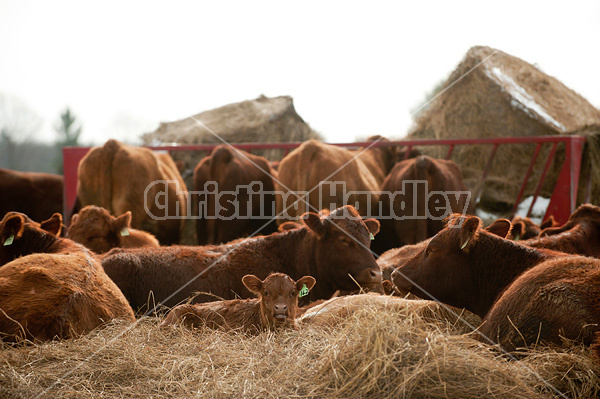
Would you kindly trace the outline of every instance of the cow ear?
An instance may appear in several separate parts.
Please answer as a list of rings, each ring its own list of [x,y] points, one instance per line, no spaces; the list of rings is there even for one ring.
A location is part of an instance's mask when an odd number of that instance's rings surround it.
[[[54,213],[48,220],[41,222],[40,227],[44,230],[53,235],[59,236],[62,230],[62,215],[59,213]]]
[[[375,219],[365,219],[364,222],[366,226],[372,235],[375,236],[380,230],[380,222]]]
[[[283,232],[299,228],[301,227],[301,224],[291,221],[287,221],[278,226],[278,230],[279,232]]]
[[[521,239],[525,233],[525,229],[526,229],[524,222],[519,220],[512,224],[512,228],[510,230],[510,236],[512,240],[517,241]]]
[[[0,235],[0,245],[7,246],[11,245],[15,239],[21,238],[24,230],[24,226],[26,221],[22,214],[13,214],[5,219],[3,224],[0,227],[1,228]]]
[[[316,281],[314,277],[310,276],[305,276],[301,278],[296,282],[296,287],[299,292],[306,286],[306,289],[309,291],[313,288],[316,283]]]
[[[250,291],[256,294],[260,294],[263,286],[263,281],[254,275],[247,275],[243,276],[242,281],[245,287]]]
[[[553,227],[554,227],[555,223],[555,220],[553,215],[552,215],[547,219],[540,225],[540,229],[543,230],[546,228]]]
[[[79,214],[73,214],[71,217],[70,221],[70,225],[72,225],[77,222],[79,218]]]
[[[115,231],[119,232],[120,235],[125,236],[129,235],[129,230],[127,230],[131,227],[132,211],[128,211],[113,220],[113,227]]]
[[[323,222],[317,214],[312,212],[308,212],[303,214],[301,218],[302,218],[304,222],[307,226],[318,238],[322,238],[325,234],[325,227]]]
[[[506,238],[511,230],[511,222],[507,219],[498,219],[484,229],[489,232],[502,238]]]
[[[461,227],[460,238],[460,249],[468,253],[473,244],[477,237],[478,232],[481,221],[478,217],[472,216],[464,220]]]

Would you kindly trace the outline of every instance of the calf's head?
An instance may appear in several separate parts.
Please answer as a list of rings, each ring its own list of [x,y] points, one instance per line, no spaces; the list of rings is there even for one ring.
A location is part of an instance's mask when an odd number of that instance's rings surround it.
[[[317,214],[309,212],[303,215],[303,221],[316,237],[315,254],[315,266],[318,270],[318,276],[325,276],[327,281],[319,281],[319,285],[328,285],[334,290],[351,291],[357,289],[357,282],[362,288],[371,289],[381,286],[382,278],[381,271],[370,249],[371,241],[379,231],[379,222],[374,219],[365,219],[364,221],[353,206],[344,206],[333,211],[322,219]]]
[[[246,275],[242,278],[242,282],[248,289],[259,297],[261,318],[262,324],[268,328],[274,328],[283,326],[296,327],[296,320],[299,294],[305,295],[314,285],[316,281],[312,276],[305,276],[296,281],[287,275],[282,273],[273,273],[267,277],[264,281],[253,275]]]
[[[8,212],[4,217],[0,223],[0,267],[18,257],[36,253],[46,252],[56,241],[62,230],[62,217],[59,213],[55,213],[52,217],[41,223],[36,223],[24,214],[17,212]]]
[[[72,216],[70,225],[67,237],[81,244],[97,253],[104,253],[115,247],[119,247],[119,236],[128,236],[131,225],[132,212],[128,211],[119,217],[114,217],[105,209],[101,207],[91,205],[83,208],[79,213]]]

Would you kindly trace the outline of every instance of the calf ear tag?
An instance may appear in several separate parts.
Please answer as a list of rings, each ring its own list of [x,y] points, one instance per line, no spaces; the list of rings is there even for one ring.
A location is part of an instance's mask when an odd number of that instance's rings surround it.
[[[303,286],[301,290],[299,292],[299,297],[303,297],[308,295],[309,294],[309,290],[305,283]]]
[[[372,234],[374,233],[370,233],[370,239],[371,241],[375,239],[374,235]]]
[[[11,234],[5,241],[3,244],[3,246],[9,246],[13,243],[14,239],[14,234]]]
[[[130,233],[127,227],[123,227],[120,231],[120,235],[123,236],[129,236],[130,234]]]

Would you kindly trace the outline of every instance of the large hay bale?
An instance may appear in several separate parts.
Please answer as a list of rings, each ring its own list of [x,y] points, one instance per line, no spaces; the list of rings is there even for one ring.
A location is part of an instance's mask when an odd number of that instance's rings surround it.
[[[536,67],[516,57],[488,47],[478,46],[470,49],[462,61],[443,85],[441,93],[418,117],[414,128],[407,137],[415,139],[434,138],[479,138],[554,135],[575,133],[588,125],[600,124],[600,112],[581,96],[568,88],[557,79],[546,74]],[[491,170],[481,192],[480,205],[487,210],[504,211],[511,209],[534,151],[536,145],[511,145],[499,147]],[[470,190],[475,191],[491,150],[491,146],[467,146],[455,148],[453,158],[461,168],[465,183]],[[550,146],[545,144],[541,151],[525,192],[526,196],[532,194],[541,174]],[[562,160],[560,145],[558,155],[543,187],[542,195],[550,197]],[[425,148],[424,152],[441,158],[445,155],[445,148]]]
[[[292,96],[282,96],[269,98],[262,95],[254,100],[248,100],[223,106],[212,110],[205,111],[193,116],[178,121],[161,123],[159,127],[153,132],[144,134],[142,138],[145,144],[151,145],[177,143],[175,144],[222,144],[222,140],[231,143],[252,143],[299,142],[320,137],[298,114],[294,108]],[[270,151],[264,155],[273,160],[281,157],[282,153]]]

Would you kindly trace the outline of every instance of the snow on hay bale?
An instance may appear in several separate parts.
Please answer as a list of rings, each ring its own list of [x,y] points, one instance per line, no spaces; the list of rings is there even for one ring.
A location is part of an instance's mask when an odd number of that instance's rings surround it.
[[[230,104],[211,110],[205,111],[191,117],[176,121],[163,123],[153,132],[144,134],[142,138],[145,144],[222,144],[220,138],[228,143],[273,142],[295,142],[320,137],[299,115],[294,108],[292,96],[281,96],[272,98],[261,96],[256,99]],[[276,152],[269,151],[265,156],[277,158],[283,155]]]
[[[470,49],[462,61],[442,86],[441,92],[417,118],[415,126],[407,137],[414,139],[437,138],[475,138],[580,134],[594,125],[600,126],[600,112],[581,96],[568,88],[557,79],[546,74],[536,67],[516,57],[488,47],[478,46]],[[503,146],[499,147],[491,170],[481,192],[480,205],[491,211],[506,211],[511,209],[536,146],[532,144]],[[466,186],[475,192],[492,146],[456,147],[452,159],[460,165]],[[524,195],[532,195],[541,174],[550,146],[545,144],[541,151]],[[542,196],[550,196],[564,155],[561,144],[555,163],[543,185]],[[445,156],[445,148],[425,148],[424,151],[438,157]],[[598,177],[596,186],[600,187],[600,175]],[[600,129],[592,129],[598,134]]]

